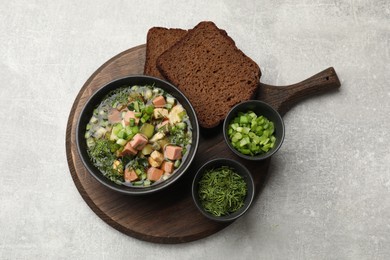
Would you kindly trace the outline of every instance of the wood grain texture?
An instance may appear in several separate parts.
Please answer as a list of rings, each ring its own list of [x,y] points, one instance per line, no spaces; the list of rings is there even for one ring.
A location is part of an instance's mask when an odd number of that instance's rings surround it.
[[[340,87],[340,82],[336,73],[333,67],[330,67],[301,82],[291,85],[280,87],[263,84],[261,83],[257,96],[257,100],[258,99],[268,103],[276,109],[282,116],[292,107],[299,102],[311,96],[323,93]]]
[[[221,125],[212,130],[201,130],[198,152],[186,175],[171,187],[156,194],[136,197],[123,195],[110,190],[99,183],[90,175],[84,167],[78,154],[75,140],[76,132],[76,124],[82,108],[90,96],[101,86],[117,78],[143,73],[145,58],[145,45],[141,45],[125,51],[112,58],[100,67],[87,81],[81,89],[75,100],[68,119],[66,134],[66,152],[70,172],[76,186],[82,197],[93,211],[103,220],[112,227],[123,233],[141,240],[158,243],[180,243],[194,241],[212,235],[230,224],[228,223],[218,223],[207,219],[197,211],[191,197],[191,181],[198,168],[208,160],[220,157],[233,158],[246,165],[253,175],[256,186],[257,196],[266,182],[270,159],[260,162],[250,162],[242,160],[230,152],[223,139]],[[329,69],[301,83],[284,87],[275,87],[261,84],[258,98],[268,102],[284,114],[290,107],[303,98],[321,92],[336,88],[341,86],[333,69]]]

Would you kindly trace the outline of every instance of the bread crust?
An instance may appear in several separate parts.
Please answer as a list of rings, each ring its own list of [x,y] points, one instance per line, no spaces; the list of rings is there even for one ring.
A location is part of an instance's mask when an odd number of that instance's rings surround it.
[[[256,92],[261,74],[259,66],[239,49],[237,48],[233,39],[225,31],[220,29],[212,22],[207,21],[200,23],[187,33],[179,40],[157,58],[157,66],[162,76],[175,85],[189,98],[197,114],[200,126],[204,128],[212,128],[218,125],[226,116],[229,110],[236,104],[252,98]]]
[[[144,74],[156,77],[161,79],[165,79],[158,69],[157,70],[156,63],[157,59],[160,55],[171,47],[186,34],[187,34],[187,30],[180,29],[176,28],[169,28],[171,29],[160,27],[154,27],[150,28],[147,34],[146,51],[146,55],[144,69]]]

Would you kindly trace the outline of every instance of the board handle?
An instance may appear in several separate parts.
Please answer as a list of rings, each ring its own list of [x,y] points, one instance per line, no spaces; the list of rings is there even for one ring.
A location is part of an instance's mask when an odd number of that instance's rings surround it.
[[[273,86],[260,83],[260,87],[258,91],[257,98],[258,99],[265,102],[269,104],[279,112],[283,116],[289,109],[302,100],[308,97],[329,91],[335,89],[339,88],[341,84],[334,68],[330,67],[301,82],[292,85],[284,86]]]

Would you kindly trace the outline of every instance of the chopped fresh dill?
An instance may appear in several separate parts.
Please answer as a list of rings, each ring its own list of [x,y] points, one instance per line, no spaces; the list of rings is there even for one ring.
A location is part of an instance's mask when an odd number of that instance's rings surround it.
[[[247,187],[243,178],[232,169],[226,166],[224,166],[219,168],[210,170],[204,173],[199,183],[199,190],[198,192],[200,201],[202,206],[206,211],[215,216],[224,216],[235,212],[243,206],[247,191]]]
[[[106,177],[116,182],[119,177],[123,175],[123,165],[120,165],[115,169],[112,167],[115,160],[114,152],[117,150],[117,146],[114,142],[104,139],[99,139],[93,147],[88,151],[90,156],[97,168],[98,168],[104,173]]]
[[[181,163],[188,155],[192,139],[192,129],[190,120],[183,106],[163,89],[149,85],[121,86],[109,92],[94,110],[89,122],[86,127],[85,137],[89,156],[94,166],[98,168],[105,177],[118,184],[123,184],[129,186],[149,186],[165,180],[177,171]],[[165,153],[165,144],[169,144],[176,149],[180,149],[180,153]],[[169,164],[163,162],[173,163],[173,167]]]

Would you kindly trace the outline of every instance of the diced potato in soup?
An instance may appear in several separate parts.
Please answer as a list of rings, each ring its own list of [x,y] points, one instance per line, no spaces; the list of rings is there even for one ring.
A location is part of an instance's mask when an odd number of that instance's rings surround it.
[[[184,113],[185,113],[184,108],[183,109],[182,105],[177,105],[175,106],[174,106],[170,112],[169,111],[168,117],[170,124],[173,125],[182,121]]]
[[[168,117],[168,113],[169,113],[167,109],[161,108],[155,108],[154,110],[154,114],[153,114],[155,119],[167,118]]]
[[[88,153],[92,161],[102,174],[115,183],[130,186],[150,186],[165,180],[176,173],[182,160],[184,160],[191,145],[192,135],[192,127],[185,110],[178,100],[159,88],[148,86],[128,86],[116,89],[108,94],[94,111],[86,129],[85,136],[88,146]]]

